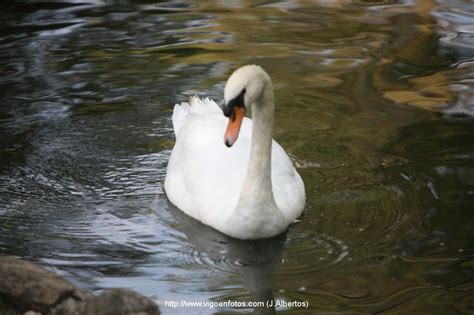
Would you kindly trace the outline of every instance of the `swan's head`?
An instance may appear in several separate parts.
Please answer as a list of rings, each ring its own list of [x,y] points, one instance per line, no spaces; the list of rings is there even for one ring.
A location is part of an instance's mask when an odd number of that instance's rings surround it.
[[[229,123],[224,137],[224,141],[227,147],[231,147],[237,139],[243,118],[247,109],[252,107],[255,104],[263,104],[263,102],[258,102],[269,84],[271,89],[271,81],[269,76],[260,66],[254,65],[246,65],[234,71],[226,83],[224,93],[224,104],[223,111],[225,116],[229,118]]]

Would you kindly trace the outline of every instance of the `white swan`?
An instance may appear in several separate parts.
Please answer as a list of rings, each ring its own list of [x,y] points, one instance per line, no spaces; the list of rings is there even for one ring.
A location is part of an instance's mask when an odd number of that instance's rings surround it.
[[[176,142],[169,161],[165,183],[165,190],[170,201],[185,213],[225,234],[241,239],[255,239],[272,237],[285,231],[290,223],[300,216],[304,209],[305,199],[304,183],[281,146],[272,139],[272,131],[274,112],[272,84],[269,76],[261,67],[254,65],[247,65],[236,70],[227,81],[224,94],[224,115],[218,105],[210,99],[201,100],[197,97],[191,98],[190,102],[175,105],[172,119],[176,137]],[[253,121],[243,117],[247,108],[251,108]]]

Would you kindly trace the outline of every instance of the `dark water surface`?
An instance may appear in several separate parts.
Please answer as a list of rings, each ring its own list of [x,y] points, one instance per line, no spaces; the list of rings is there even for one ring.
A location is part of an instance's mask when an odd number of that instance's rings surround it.
[[[469,1],[257,1],[175,2],[92,0],[46,1],[1,1],[0,24],[0,253],[33,260],[63,275],[80,286],[94,290],[115,287],[131,288],[160,301],[162,312],[208,313],[249,311],[253,308],[169,308],[163,301],[243,301],[274,296],[277,301],[309,301],[309,309],[278,306],[278,311],[333,314],[348,313],[457,314],[474,312],[474,4]],[[174,104],[196,94],[221,100],[224,82],[234,69],[248,63],[259,63],[269,72],[275,85],[276,114],[275,137],[292,157],[306,183],[307,203],[305,215],[287,234],[272,240],[246,242],[230,239],[190,219],[168,203],[163,191],[166,166],[174,140],[170,116]]]

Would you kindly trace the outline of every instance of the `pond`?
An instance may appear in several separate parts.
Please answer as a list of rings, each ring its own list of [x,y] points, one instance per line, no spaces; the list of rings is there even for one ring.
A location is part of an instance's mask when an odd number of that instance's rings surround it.
[[[113,287],[130,288],[156,300],[164,314],[176,312],[226,313],[251,312],[253,307],[174,307],[169,301],[246,301],[273,298],[280,303],[274,309],[286,313],[416,313],[435,314],[472,313],[474,309],[474,7],[471,1],[368,1],[188,1],[158,2],[146,0],[48,0],[40,1],[5,1],[0,8],[0,253],[38,262],[82,287],[96,291]],[[231,239],[187,217],[167,201],[163,188],[167,162],[175,140],[170,117],[174,104],[195,95],[222,100],[225,81],[235,68],[252,63],[261,65],[273,79],[276,107],[274,138],[286,149],[306,184],[307,203],[304,215],[285,235],[269,240],[247,242]]]

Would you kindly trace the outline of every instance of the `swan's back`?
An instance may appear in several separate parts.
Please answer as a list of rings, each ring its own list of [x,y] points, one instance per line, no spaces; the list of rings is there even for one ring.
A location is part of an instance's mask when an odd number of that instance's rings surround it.
[[[201,99],[196,96],[192,96],[188,102],[183,102],[180,104],[175,104],[172,119],[175,136],[177,137],[179,131],[186,121],[192,114],[203,115],[222,115],[222,111],[218,105],[214,101],[209,98]]]

